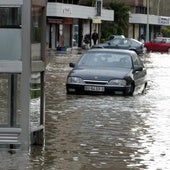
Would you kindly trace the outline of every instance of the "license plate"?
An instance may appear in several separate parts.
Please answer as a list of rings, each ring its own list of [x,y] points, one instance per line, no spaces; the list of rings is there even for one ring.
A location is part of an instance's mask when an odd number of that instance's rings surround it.
[[[85,86],[84,89],[85,91],[89,91],[100,92],[104,92],[105,90],[105,88],[104,87],[94,86]]]

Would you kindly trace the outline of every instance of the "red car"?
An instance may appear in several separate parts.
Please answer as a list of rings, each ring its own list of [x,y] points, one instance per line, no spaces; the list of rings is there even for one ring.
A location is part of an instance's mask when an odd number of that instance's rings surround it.
[[[155,39],[149,42],[145,42],[144,45],[144,46],[148,52],[153,51],[162,52],[166,52],[170,53],[170,38],[164,37],[156,37]]]

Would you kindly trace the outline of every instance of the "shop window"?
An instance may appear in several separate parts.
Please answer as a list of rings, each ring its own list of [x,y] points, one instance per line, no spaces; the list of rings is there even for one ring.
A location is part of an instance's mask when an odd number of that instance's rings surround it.
[[[20,74],[5,74],[1,73],[0,76],[0,106],[1,104],[0,111],[0,117],[1,117],[0,121],[0,125],[4,127],[18,127],[20,124],[19,119],[20,121],[20,116],[21,110],[20,105],[21,107],[20,100],[20,83],[21,79]]]

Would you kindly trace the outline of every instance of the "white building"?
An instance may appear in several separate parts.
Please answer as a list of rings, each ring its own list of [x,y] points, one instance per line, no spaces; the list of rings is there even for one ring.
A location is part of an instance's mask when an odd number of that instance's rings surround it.
[[[87,34],[91,35],[91,34],[95,28],[99,33],[100,31],[100,25],[102,21],[114,21],[114,12],[115,11],[111,10],[102,9],[102,5],[101,8],[101,12],[100,16],[97,16],[97,8],[95,7],[90,7],[78,5],[59,3],[55,2],[53,3],[48,2],[47,9],[47,38],[46,40],[49,45],[49,47],[54,49],[56,48],[59,50],[64,50],[68,47],[81,47],[82,45],[84,36]],[[91,41],[90,44],[91,46]],[[63,48],[65,49],[60,49]]]
[[[128,34],[130,38],[131,37],[132,37],[136,39],[139,39],[139,37],[141,34],[145,34],[146,36],[147,25],[148,23],[149,31],[149,39],[153,39],[156,35],[156,34],[160,32],[162,26],[170,26],[170,17],[164,16],[155,15],[139,14],[132,13],[130,16],[129,23],[130,23],[129,28]]]

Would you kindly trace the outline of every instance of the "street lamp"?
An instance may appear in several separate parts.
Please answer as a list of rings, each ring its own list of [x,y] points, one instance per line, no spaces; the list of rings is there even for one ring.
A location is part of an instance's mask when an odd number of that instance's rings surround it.
[[[146,41],[149,41],[149,14],[150,2],[149,4],[150,0],[147,0],[147,21],[146,34]]]

